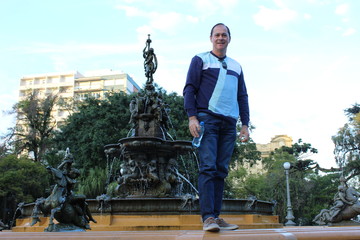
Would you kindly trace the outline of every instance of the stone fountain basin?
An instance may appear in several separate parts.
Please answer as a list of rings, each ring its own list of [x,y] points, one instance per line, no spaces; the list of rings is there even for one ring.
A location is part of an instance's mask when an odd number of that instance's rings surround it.
[[[190,152],[194,150],[191,141],[177,140],[174,141],[170,140],[166,140],[156,137],[130,137],[124,138],[119,140],[118,144],[110,144],[105,146],[105,149],[114,148],[118,148],[125,147],[126,151],[135,152],[147,153],[151,152],[170,153],[185,154]]]
[[[95,199],[88,199],[86,200],[89,206],[90,211],[95,215],[107,214],[114,215],[174,215],[183,214],[200,215],[198,199],[193,200],[186,198],[176,197],[178,198],[148,198],[136,197],[132,198],[128,197],[126,198],[113,198],[108,201],[108,203],[103,205],[103,209],[100,209],[99,201]],[[246,199],[224,199],[223,201],[222,214],[242,215],[245,214],[273,215],[274,203],[266,201],[258,200],[255,201]],[[29,217],[31,216],[34,203],[29,203],[24,206],[22,217]]]

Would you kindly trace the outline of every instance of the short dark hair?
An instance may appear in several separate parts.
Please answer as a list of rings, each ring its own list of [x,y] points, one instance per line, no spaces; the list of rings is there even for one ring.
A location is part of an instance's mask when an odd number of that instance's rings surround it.
[[[230,38],[231,38],[231,36],[229,28],[223,23],[219,23],[215,24],[212,28],[210,34],[210,38],[212,36],[214,28],[217,26],[222,25],[226,27]]]

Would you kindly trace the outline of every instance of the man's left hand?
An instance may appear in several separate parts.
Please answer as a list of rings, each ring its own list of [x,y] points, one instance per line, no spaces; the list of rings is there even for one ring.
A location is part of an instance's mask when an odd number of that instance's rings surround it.
[[[248,126],[244,125],[243,125],[241,129],[239,137],[242,143],[243,142],[247,142],[249,139],[249,131]]]

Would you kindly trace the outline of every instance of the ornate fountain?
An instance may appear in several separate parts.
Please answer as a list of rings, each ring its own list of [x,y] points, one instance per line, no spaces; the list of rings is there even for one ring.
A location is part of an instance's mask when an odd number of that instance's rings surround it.
[[[167,105],[156,91],[153,82],[153,75],[157,68],[157,59],[153,48],[150,47],[151,41],[149,34],[145,47],[143,51],[145,75],[147,79],[143,93],[133,98],[130,104],[130,110],[131,114],[130,121],[132,127],[130,136],[119,140],[117,144],[105,145],[105,152],[108,159],[121,158],[120,175],[117,180],[118,184],[116,192],[121,197],[178,197],[182,195],[183,177],[178,171],[178,164],[177,160],[179,155],[186,154],[193,151],[191,142],[187,141],[173,141],[168,133],[169,125],[169,109]]]

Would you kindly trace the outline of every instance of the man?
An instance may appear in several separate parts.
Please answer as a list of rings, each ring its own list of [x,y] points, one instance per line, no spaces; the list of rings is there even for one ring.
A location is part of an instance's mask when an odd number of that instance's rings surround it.
[[[248,141],[249,137],[248,125],[249,121],[249,116],[248,97],[241,66],[237,62],[226,55],[227,48],[231,38],[230,31],[228,27],[222,23],[218,23],[211,29],[210,37],[213,47],[212,51],[199,54],[193,57],[190,65],[184,90],[184,106],[189,118],[189,129],[193,137],[198,137],[200,128],[199,122],[203,121],[205,124],[205,129],[201,144],[198,150],[200,161],[200,167],[198,183],[201,215],[203,222],[203,229],[207,231],[218,231],[221,229],[238,229],[237,225],[227,223],[221,218],[219,218],[222,203],[224,184],[224,180],[228,173],[228,167],[235,143],[236,139],[236,123],[240,115],[242,126],[239,136],[242,142]]]

